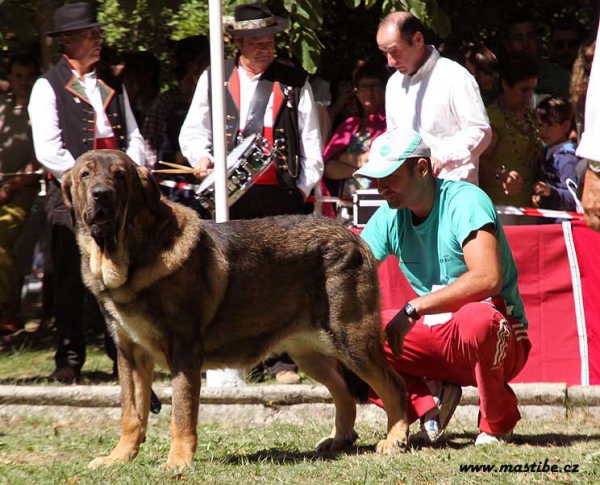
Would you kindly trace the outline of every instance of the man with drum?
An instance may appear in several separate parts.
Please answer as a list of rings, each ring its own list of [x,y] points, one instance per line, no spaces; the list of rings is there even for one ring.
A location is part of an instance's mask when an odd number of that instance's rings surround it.
[[[308,209],[305,202],[312,189],[319,181],[323,172],[322,150],[318,114],[306,72],[277,61],[275,57],[275,34],[284,31],[286,20],[275,15],[261,2],[236,6],[233,24],[225,28],[231,34],[238,49],[237,57],[225,62],[226,96],[226,133],[228,154],[250,135],[258,134],[267,140],[275,155],[269,166],[246,193],[230,209],[230,219],[245,219],[276,215],[306,213]],[[189,111],[181,130],[179,140],[182,153],[198,171],[199,177],[204,178],[215,164],[212,155],[212,131],[209,78],[210,74],[207,69],[200,78]],[[270,372],[281,382],[298,382],[299,378],[293,370],[295,366],[291,363],[287,366],[276,365]]]
[[[271,147],[277,146],[278,158],[230,210],[231,219],[264,217],[270,215],[304,213],[305,200],[322,176],[323,168],[318,116],[306,72],[278,62],[275,57],[275,33],[284,31],[286,21],[280,17],[274,16],[265,5],[255,3],[235,7],[235,23],[225,28],[232,35],[238,49],[238,56],[225,62],[226,96],[226,133],[228,154],[246,137],[256,133],[267,139]],[[190,109],[182,127],[179,140],[183,155],[197,168],[201,176],[205,176],[213,165],[209,73],[207,69],[200,77]]]

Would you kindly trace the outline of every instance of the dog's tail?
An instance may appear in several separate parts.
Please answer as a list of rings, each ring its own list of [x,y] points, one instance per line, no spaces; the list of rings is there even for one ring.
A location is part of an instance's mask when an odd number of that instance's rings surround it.
[[[370,388],[368,384],[349,369],[346,366],[342,365],[342,372],[344,380],[350,393],[359,403],[364,404],[368,402],[369,392]]]

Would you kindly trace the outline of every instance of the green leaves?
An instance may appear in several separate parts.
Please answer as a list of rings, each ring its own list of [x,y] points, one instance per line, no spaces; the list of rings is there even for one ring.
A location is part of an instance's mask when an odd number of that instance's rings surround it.
[[[296,22],[303,27],[308,29],[317,30],[321,27],[323,20],[323,8],[321,0],[284,0],[284,9],[292,16],[292,20]]]
[[[391,12],[400,10],[410,12],[422,21],[425,25],[436,33],[439,37],[444,38],[448,36],[452,30],[450,17],[440,8],[436,0],[383,0],[382,10],[383,16]]]

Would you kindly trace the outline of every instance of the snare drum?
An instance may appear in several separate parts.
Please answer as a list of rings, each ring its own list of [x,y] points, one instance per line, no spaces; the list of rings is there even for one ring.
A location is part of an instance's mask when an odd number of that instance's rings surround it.
[[[271,154],[264,151],[268,148],[268,141],[258,134],[254,134],[244,139],[238,146],[233,149],[227,157],[227,172],[228,206],[232,206],[253,184],[256,180],[267,168],[271,160]],[[210,172],[196,190],[196,198],[203,209],[215,214],[214,172]]]

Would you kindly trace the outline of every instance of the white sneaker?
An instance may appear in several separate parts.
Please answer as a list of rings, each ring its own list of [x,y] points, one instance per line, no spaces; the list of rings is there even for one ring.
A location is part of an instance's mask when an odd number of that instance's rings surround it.
[[[506,433],[497,435],[489,434],[485,432],[481,432],[477,437],[475,441],[475,446],[484,445],[493,445],[502,443],[506,443],[510,442],[511,438],[512,438],[513,430]]]
[[[437,407],[430,411],[421,418],[421,430],[416,434],[417,438],[429,443],[434,443],[440,439],[444,433],[446,428],[460,401],[462,394],[462,388],[456,384],[438,381],[430,380],[427,384],[431,392]]]

